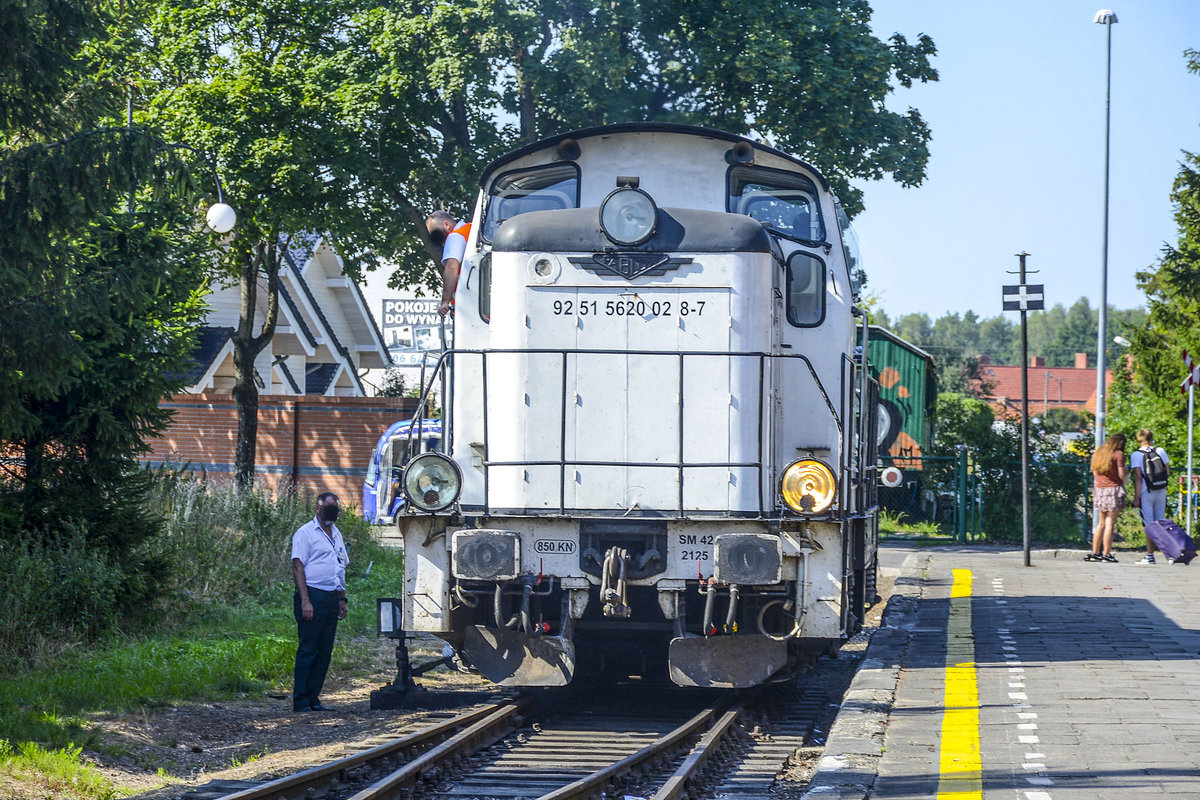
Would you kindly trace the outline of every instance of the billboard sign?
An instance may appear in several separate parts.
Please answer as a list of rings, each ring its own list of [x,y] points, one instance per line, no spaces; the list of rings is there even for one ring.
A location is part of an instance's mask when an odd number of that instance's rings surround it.
[[[432,366],[442,351],[441,333],[439,329],[441,320],[437,313],[439,302],[438,298],[395,298],[383,300],[382,333],[393,364],[397,366],[419,366],[425,357]],[[445,321],[445,337],[448,344],[452,339],[452,318],[447,317]]]

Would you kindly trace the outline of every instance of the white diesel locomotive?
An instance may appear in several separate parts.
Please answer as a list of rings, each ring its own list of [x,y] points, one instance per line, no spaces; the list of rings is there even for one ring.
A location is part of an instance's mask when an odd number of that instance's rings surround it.
[[[875,595],[877,527],[874,441],[875,385],[864,362],[866,319],[855,306],[857,247],[837,198],[815,167],[765,145],[716,130],[672,124],[623,124],[576,131],[521,148],[492,163],[484,173],[455,299],[454,340],[430,384],[445,386],[445,453],[422,453],[408,462],[402,477],[407,507],[397,519],[405,547],[403,628],[437,634],[489,679],[506,685],[553,686],[602,670],[650,677],[665,670],[677,685],[744,688],[777,677],[834,648],[855,632]]]

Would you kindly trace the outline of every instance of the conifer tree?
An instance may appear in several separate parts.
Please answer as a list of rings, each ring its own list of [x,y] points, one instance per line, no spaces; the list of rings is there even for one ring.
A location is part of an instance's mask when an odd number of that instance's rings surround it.
[[[146,131],[120,125],[124,89],[114,73],[121,56],[110,37],[122,20],[89,0],[35,0],[26,4],[0,3],[0,27],[11,33],[0,57],[0,340],[0,450],[5,458],[0,490],[0,544],[42,547],[51,559],[73,548],[84,548],[96,570],[75,584],[69,571],[58,586],[47,587],[47,603],[66,596],[60,613],[99,625],[153,590],[155,566],[138,560],[138,546],[158,529],[142,510],[145,476],[137,470],[137,455],[168,420],[159,399],[178,388],[202,305],[200,291],[209,242],[199,229],[193,156]]]

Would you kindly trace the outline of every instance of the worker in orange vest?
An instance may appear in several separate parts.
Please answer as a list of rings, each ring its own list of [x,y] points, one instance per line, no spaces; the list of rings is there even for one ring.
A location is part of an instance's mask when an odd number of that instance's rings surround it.
[[[443,270],[443,284],[438,313],[443,318],[450,312],[454,304],[454,296],[472,224],[458,221],[446,211],[438,210],[429,215],[426,221],[428,233],[434,245],[442,245],[443,249],[441,262]]]

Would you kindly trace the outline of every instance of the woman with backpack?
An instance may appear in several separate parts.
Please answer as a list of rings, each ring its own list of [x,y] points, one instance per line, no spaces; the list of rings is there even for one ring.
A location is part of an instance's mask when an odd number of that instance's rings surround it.
[[[1131,459],[1134,493],[1132,504],[1135,508],[1139,508],[1144,527],[1155,521],[1166,518],[1166,502],[1169,460],[1164,449],[1154,446],[1153,432],[1143,428],[1137,432],[1139,448],[1132,453]],[[1155,565],[1155,547],[1148,534],[1146,540],[1147,555],[1136,564],[1143,565]]]
[[[1094,503],[1096,519],[1092,542],[1092,552],[1085,556],[1084,561],[1098,561],[1117,562],[1111,551],[1117,518],[1125,505],[1125,492],[1124,485],[1127,475],[1124,457],[1124,450],[1127,440],[1126,435],[1117,433],[1111,436],[1093,454],[1090,464],[1094,479]]]

